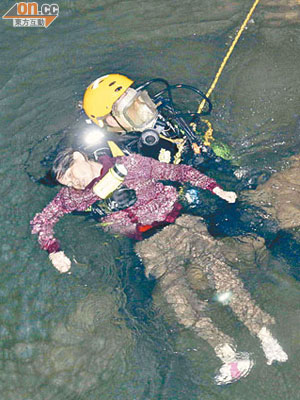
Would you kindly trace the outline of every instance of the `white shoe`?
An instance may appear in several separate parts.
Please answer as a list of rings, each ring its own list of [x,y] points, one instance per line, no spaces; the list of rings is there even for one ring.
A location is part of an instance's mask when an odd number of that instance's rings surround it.
[[[284,362],[288,360],[288,356],[284,351],[278,341],[272,335],[269,330],[265,327],[263,327],[260,331],[257,336],[261,341],[262,348],[265,354],[267,361],[267,365],[271,365],[273,361]]]
[[[241,378],[247,376],[252,368],[253,362],[249,357],[244,359],[238,360],[228,363],[223,364],[219,371],[219,374],[215,376],[215,383],[218,385],[223,385],[232,383],[237,381]],[[246,354],[248,353],[243,353]]]
[[[216,354],[224,363],[215,377],[215,383],[218,385],[222,385],[229,384],[235,382],[241,378],[247,376],[252,368],[254,364],[250,358],[249,354],[245,352],[241,353],[241,352],[237,353],[228,343],[222,346],[215,349]]]

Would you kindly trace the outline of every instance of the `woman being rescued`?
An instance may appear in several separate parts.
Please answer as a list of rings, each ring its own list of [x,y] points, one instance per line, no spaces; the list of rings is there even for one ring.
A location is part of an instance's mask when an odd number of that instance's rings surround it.
[[[223,190],[214,179],[210,178],[191,167],[183,164],[177,165],[162,163],[154,159],[135,154],[127,156],[110,157],[106,155],[102,156],[96,161],[88,159],[86,154],[70,149],[66,149],[58,154],[53,164],[53,173],[59,183],[64,186],[50,203],[31,221],[32,233],[38,234],[38,239],[41,247],[48,251],[50,260],[56,269],[62,273],[69,271],[71,267],[71,261],[60,248],[58,240],[54,238],[53,227],[63,215],[76,211],[83,211],[97,201],[113,194],[122,185],[135,192],[136,200],[132,206],[110,213],[102,218],[103,228],[108,232],[123,234],[136,239],[142,239],[144,232],[159,225],[174,222],[181,212],[182,207],[178,199],[178,194],[175,187],[163,184],[161,180],[188,182],[197,187],[208,190],[230,203],[234,203],[237,197],[235,193]],[[198,335],[214,347],[215,354],[223,364],[214,380],[218,384],[228,384],[248,375],[254,363],[248,353],[238,353],[233,346],[234,340],[225,335],[209,323],[210,319],[206,316],[199,321],[195,320]],[[256,329],[253,332],[260,340],[269,365],[275,360],[283,362],[288,358],[278,342],[272,335],[267,326],[275,321],[270,316],[253,303],[249,295],[245,290],[241,281],[236,277],[228,285],[233,287],[233,291],[240,289],[240,301],[245,300],[247,311],[245,315],[243,309],[241,320],[249,326],[255,325]]]

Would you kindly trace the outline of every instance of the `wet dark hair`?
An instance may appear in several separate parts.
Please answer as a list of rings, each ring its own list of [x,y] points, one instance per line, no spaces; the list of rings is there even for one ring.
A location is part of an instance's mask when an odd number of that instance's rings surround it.
[[[73,155],[75,151],[79,151],[72,148],[67,148],[59,152],[54,160],[51,172],[52,177],[56,180],[62,177],[66,172],[74,163],[74,159]],[[84,152],[80,151],[80,152],[84,157],[87,161],[88,157]]]

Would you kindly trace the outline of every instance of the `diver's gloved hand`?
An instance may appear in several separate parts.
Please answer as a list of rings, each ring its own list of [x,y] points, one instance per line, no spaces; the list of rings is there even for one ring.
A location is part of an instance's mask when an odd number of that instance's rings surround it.
[[[225,200],[229,203],[235,203],[235,202],[237,198],[237,194],[234,192],[229,191],[225,191],[219,187],[217,187],[213,189],[213,193],[214,193],[221,198]]]
[[[58,251],[60,252],[51,253],[49,254],[49,258],[51,261],[53,265],[59,272],[64,273],[69,271],[71,267],[71,262],[69,258],[65,255],[63,251]]]

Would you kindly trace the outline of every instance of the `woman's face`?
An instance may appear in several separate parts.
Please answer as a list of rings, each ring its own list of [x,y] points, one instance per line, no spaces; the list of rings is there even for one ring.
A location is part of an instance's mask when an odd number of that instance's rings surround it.
[[[56,180],[63,185],[76,189],[81,190],[85,189],[88,185],[95,177],[99,176],[102,168],[100,164],[87,160],[80,152],[74,152],[73,157],[74,161],[71,167],[66,171],[64,175]]]

